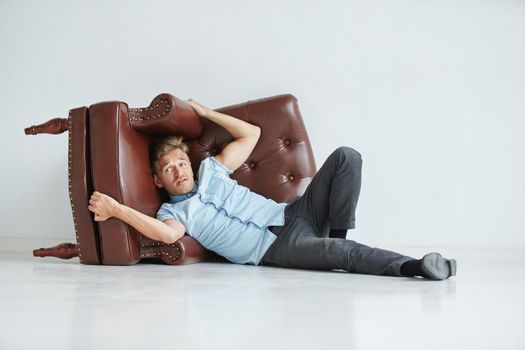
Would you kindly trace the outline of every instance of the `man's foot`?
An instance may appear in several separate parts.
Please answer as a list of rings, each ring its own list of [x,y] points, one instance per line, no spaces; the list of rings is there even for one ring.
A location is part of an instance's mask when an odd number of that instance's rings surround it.
[[[434,280],[443,280],[456,275],[457,264],[455,259],[446,259],[442,257],[439,253],[434,252],[425,255],[421,260],[422,261],[421,268],[423,273],[423,277],[428,278]]]

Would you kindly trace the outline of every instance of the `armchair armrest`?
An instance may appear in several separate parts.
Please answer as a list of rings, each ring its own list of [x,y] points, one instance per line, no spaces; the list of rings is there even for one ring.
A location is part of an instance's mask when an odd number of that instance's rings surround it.
[[[129,118],[131,126],[136,130],[142,133],[154,136],[173,135],[178,135],[182,136],[186,139],[193,139],[199,137],[203,131],[203,123],[200,116],[196,113],[190,105],[174,96],[170,94],[164,93],[154,98],[148,107],[138,108],[129,108]]]
[[[174,265],[183,265],[213,260],[216,258],[216,254],[207,250],[194,239],[188,235],[184,235],[181,239],[171,244],[168,244],[163,242],[152,240],[144,236],[142,237],[140,247],[140,255],[142,259],[152,258],[161,259],[167,264]]]

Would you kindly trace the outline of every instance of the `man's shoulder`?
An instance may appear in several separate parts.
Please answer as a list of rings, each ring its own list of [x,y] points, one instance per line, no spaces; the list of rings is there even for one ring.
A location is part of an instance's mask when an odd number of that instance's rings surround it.
[[[230,175],[234,172],[226,166],[226,165],[219,161],[216,157],[212,156],[209,157],[211,163],[212,161],[217,170],[225,173],[228,175]]]
[[[209,156],[202,160],[200,164],[197,176],[199,180],[203,177],[218,173],[223,174],[227,176],[231,175],[233,172],[223,164],[217,160],[214,156]]]

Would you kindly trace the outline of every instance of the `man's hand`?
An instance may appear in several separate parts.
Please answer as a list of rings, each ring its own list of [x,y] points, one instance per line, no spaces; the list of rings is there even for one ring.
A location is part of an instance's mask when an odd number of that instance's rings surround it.
[[[202,105],[190,98],[187,101],[186,99],[186,103],[190,104],[191,106],[199,116],[204,117],[206,117],[209,113],[212,110]]]
[[[180,221],[168,219],[163,222],[139,212],[136,210],[119,203],[111,197],[99,192],[95,191],[92,195],[87,208],[95,214],[95,221],[104,221],[112,217],[114,217],[132,226],[138,231],[149,238],[171,244],[175,242],[179,239],[184,236],[185,231],[185,227]]]
[[[215,159],[224,165],[229,169],[233,171],[237,169],[244,163],[251,153],[258,142],[261,132],[260,127],[231,116],[210,109],[196,102],[190,98],[186,102],[191,105],[195,112],[225,129],[236,139],[227,144],[223,149],[219,155],[215,156]]]
[[[90,198],[89,203],[88,209],[95,214],[94,221],[104,221],[110,218],[115,216],[120,205],[118,202],[111,197],[99,192],[95,191]]]

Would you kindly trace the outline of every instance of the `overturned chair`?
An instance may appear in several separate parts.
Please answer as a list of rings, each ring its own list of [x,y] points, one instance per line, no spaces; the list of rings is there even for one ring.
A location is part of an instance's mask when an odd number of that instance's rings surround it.
[[[117,101],[103,102],[70,110],[68,119],[55,118],[43,124],[26,128],[25,133],[30,136],[41,133],[58,134],[68,131],[69,135],[68,170],[70,200],[76,234],[76,243],[64,243],[51,248],[40,248],[33,251],[34,256],[52,256],[67,259],[78,256],[82,264],[128,265],[160,259],[167,264],[178,265],[218,259],[216,255],[203,247],[188,234],[172,244],[151,240],[126,223],[114,218],[97,223],[88,209],[89,198],[95,190],[109,195],[121,203],[154,218],[161,203],[168,199],[167,194],[154,185],[148,155],[149,144],[153,138],[168,135],[182,135],[190,149],[189,155],[195,175],[202,160],[209,156],[217,155],[233,138],[225,129],[206,119],[198,116],[190,105],[170,94],[159,94],[148,107],[130,109],[126,103]],[[246,162],[231,175],[232,179],[258,193],[279,203],[288,202],[303,194],[316,172],[316,168],[311,146],[298,106],[297,100],[293,95],[285,94],[255,100],[220,108],[216,110],[261,127],[260,139]]]

